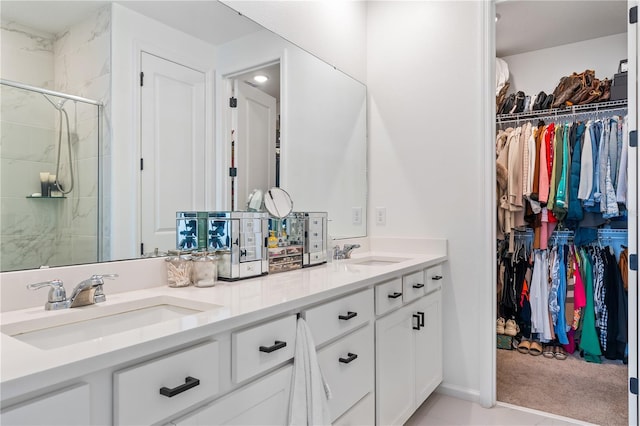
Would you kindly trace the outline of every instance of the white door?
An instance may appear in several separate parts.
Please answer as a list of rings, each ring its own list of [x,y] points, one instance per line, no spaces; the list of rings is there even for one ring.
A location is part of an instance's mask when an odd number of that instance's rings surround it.
[[[637,308],[640,304],[640,298],[638,272],[629,268],[628,273],[628,366],[629,382],[635,379],[636,387],[636,393],[631,393],[631,385],[628,386],[629,416],[629,424],[638,424],[640,420],[639,415],[639,401],[637,391],[637,382],[639,374],[639,363],[638,359],[639,347],[638,339],[640,319]],[[627,199],[628,217],[628,239],[629,255],[638,254],[639,232],[638,211],[639,207],[638,186],[638,166],[640,159],[638,148],[629,147],[628,166],[628,195]],[[628,73],[628,132],[638,131],[638,46],[640,46],[640,32],[638,28],[638,23],[628,25],[627,47],[629,68]],[[638,0],[628,1],[629,8],[638,6]]]
[[[141,202],[140,210],[141,252],[151,252],[155,247],[164,250],[176,248],[176,211],[203,210],[205,200],[205,74],[166,59],[142,52],[141,57],[142,84],[141,91]]]
[[[245,210],[248,195],[255,189],[267,190],[275,185],[276,143],[276,123],[277,115],[275,98],[239,80],[234,80],[234,89],[237,99],[237,106],[232,112],[236,117],[235,150],[237,173],[235,188],[235,200],[234,209]]]
[[[402,424],[410,417],[414,410],[414,364],[415,360],[414,337],[414,331],[413,304],[404,307],[376,321],[375,327],[376,341],[376,423],[380,425],[397,425]]]
[[[416,349],[415,372],[415,378],[416,382],[415,391],[416,406],[421,405],[443,380],[442,331],[441,291],[438,290],[420,299],[414,309],[415,309],[421,318],[421,326],[419,331],[414,332]]]

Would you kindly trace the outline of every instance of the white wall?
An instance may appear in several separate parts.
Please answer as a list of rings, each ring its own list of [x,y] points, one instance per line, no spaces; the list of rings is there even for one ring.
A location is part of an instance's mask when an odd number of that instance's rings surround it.
[[[366,37],[356,34],[337,41],[326,35],[331,24],[310,17],[313,7],[304,8],[309,2],[228,2],[247,16],[313,52],[322,44],[330,57],[322,58],[348,71],[347,62],[340,64],[335,60],[352,55],[358,62],[357,68],[365,63],[369,100],[369,202],[368,217],[373,219],[376,206],[387,208],[387,226],[379,227],[370,219],[368,235],[375,237],[419,237],[448,239],[450,260],[447,271],[452,285],[444,290],[445,388],[459,395],[477,400],[481,386],[480,374],[489,369],[484,355],[480,356],[482,320],[494,322],[485,316],[490,306],[479,306],[478,301],[491,291],[491,254],[485,250],[487,221],[484,217],[489,200],[483,191],[486,171],[483,167],[486,141],[482,140],[481,92],[487,82],[481,81],[480,72],[482,61],[482,3],[471,1],[450,2],[444,1],[403,2],[389,1],[367,2]],[[366,43],[366,58],[358,54],[363,39]],[[300,28],[304,28],[304,37],[295,38]]]
[[[323,1],[319,0],[305,1],[265,1],[223,0],[221,1],[268,29],[273,31],[361,81],[366,79],[366,8],[367,1]]]
[[[487,307],[479,305],[491,287],[491,252],[487,254],[485,236],[488,223],[485,214],[491,195],[483,193],[485,173],[483,166],[485,150],[492,142],[482,138],[483,123],[481,95],[486,82],[481,81],[482,57],[482,3],[471,1],[450,2],[446,1],[412,2],[381,1],[368,3],[367,38],[367,82],[369,94],[370,217],[375,217],[375,207],[386,207],[386,226],[379,226],[372,220],[369,225],[369,236],[448,238],[449,260],[446,272],[451,285],[444,289],[444,387],[453,393],[475,399],[481,386],[480,375],[489,368],[482,357],[482,325]]]
[[[618,68],[619,61],[627,58],[627,34],[623,33],[550,48],[503,57],[509,66],[510,78],[509,93],[522,90],[528,95],[535,96],[541,90],[552,94],[561,77],[569,75],[574,72],[579,73],[587,69],[595,70],[596,77],[600,79],[608,78],[612,79]]]

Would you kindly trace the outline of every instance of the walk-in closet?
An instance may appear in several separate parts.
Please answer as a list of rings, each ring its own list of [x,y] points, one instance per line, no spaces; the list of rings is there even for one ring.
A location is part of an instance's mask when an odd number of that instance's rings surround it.
[[[496,217],[497,292],[496,297],[496,394],[499,401],[600,425],[628,425],[628,222],[627,218],[629,146],[627,80],[627,1],[498,1],[496,5]]]

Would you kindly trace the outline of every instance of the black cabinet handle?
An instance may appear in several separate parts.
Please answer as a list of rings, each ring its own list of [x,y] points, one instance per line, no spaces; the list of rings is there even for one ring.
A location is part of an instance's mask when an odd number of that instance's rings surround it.
[[[201,380],[189,376],[185,378],[185,383],[174,388],[161,387],[159,391],[161,395],[165,396],[170,398],[188,390],[199,385]]]
[[[264,346],[260,346],[259,349],[261,352],[270,353],[283,348],[287,346],[286,342],[282,341],[278,341],[276,340],[273,345],[268,347]]]
[[[419,289],[424,287],[424,284],[420,283],[418,283],[411,286],[415,289]]]
[[[418,325],[414,325],[411,327],[415,330],[420,330],[421,326],[420,320],[420,316],[417,314],[413,314],[412,317],[417,320],[416,324]]]
[[[418,313],[420,319],[419,320],[419,325],[422,327],[424,327],[425,323],[425,313],[423,312],[417,312],[417,315]]]
[[[339,360],[339,362],[347,364],[353,361],[358,358],[357,354],[351,353],[346,354],[348,355],[347,358],[340,357]]]
[[[431,278],[433,280],[441,280],[443,277],[440,275],[436,275]]]
[[[388,298],[395,299],[403,295],[402,294],[401,292],[395,292],[393,293],[388,295]]]
[[[347,315],[339,315],[339,319],[342,320],[349,320],[357,316],[357,312],[351,312],[349,311],[348,310]]]

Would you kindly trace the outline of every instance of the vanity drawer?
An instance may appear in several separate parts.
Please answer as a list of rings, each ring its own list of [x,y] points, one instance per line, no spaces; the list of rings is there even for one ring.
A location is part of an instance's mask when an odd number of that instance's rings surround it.
[[[313,338],[316,345],[320,345],[365,323],[373,319],[373,289],[368,289],[358,293],[335,300],[313,308],[304,312],[304,317],[312,333]]]
[[[235,383],[239,383],[245,380],[291,359],[294,355],[296,331],[296,315],[292,315],[265,323],[255,327],[232,333],[232,378]]]
[[[427,293],[437,289],[442,286],[443,278],[443,264],[439,264],[428,268],[424,271],[425,279],[426,291]]]
[[[318,360],[322,373],[332,392],[332,397],[329,401],[329,405],[332,421],[336,419],[349,409],[374,388],[374,345],[373,326],[370,324],[329,345],[318,352]]]
[[[424,271],[420,271],[405,275],[402,278],[403,289],[402,292],[403,293],[402,297],[404,303],[417,299],[425,294],[425,276]]]
[[[395,308],[402,306],[403,302],[403,287],[401,278],[397,278],[390,281],[375,286],[375,311],[376,315],[381,315]]]
[[[114,423],[121,425],[134,425],[154,423],[218,393],[219,389],[219,344],[215,340],[147,362],[114,373]]]
[[[308,238],[311,239],[318,239],[318,238],[322,239],[323,233],[323,219],[315,217],[317,218],[309,218],[308,225]]]
[[[322,238],[318,240],[310,240],[308,246],[308,251],[311,253],[319,252],[323,251],[324,247]]]

